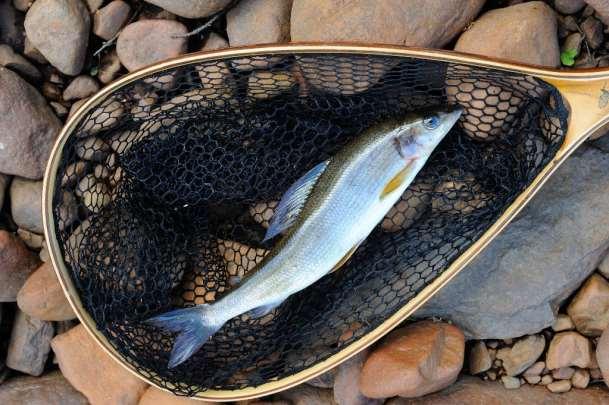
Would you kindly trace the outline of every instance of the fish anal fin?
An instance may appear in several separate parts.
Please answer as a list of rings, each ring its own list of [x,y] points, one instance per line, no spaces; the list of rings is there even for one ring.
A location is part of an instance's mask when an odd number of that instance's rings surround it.
[[[318,164],[310,170],[293,184],[285,193],[279,203],[271,220],[267,231],[263,241],[266,241],[283,232],[289,228],[296,221],[306,202],[315,184],[328,165],[329,161],[325,161]]]
[[[341,268],[351,257],[355,252],[361,244],[364,241],[362,240],[351,248],[339,261],[328,273],[329,274],[334,272]]]
[[[279,306],[283,301],[284,300],[279,300],[281,301],[274,302],[258,307],[255,308],[248,312],[248,314],[251,318],[255,319],[260,318],[266,315]]]
[[[404,183],[412,165],[418,158],[412,158],[407,162],[406,166],[397,173],[385,186],[381,193],[380,198],[381,199],[385,198],[389,194],[397,189]]]

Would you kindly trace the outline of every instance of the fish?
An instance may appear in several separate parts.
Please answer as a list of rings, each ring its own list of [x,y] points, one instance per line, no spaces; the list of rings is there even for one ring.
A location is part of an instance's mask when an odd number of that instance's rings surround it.
[[[364,131],[330,158],[314,166],[291,186],[282,197],[270,222],[264,241],[281,236],[271,251],[236,288],[212,303],[174,310],[149,318],[146,323],[177,334],[167,367],[174,368],[195,354],[228,320],[246,313],[252,318],[262,317],[281,305],[289,296],[306,288],[344,264],[379,223],[407,189],[434,150],[461,116],[463,109],[458,106],[438,108],[424,112],[410,113],[398,119],[385,120]]]

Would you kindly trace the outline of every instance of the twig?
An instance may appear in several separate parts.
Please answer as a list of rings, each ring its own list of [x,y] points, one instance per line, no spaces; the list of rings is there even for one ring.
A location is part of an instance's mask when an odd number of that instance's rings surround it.
[[[181,35],[173,35],[172,38],[184,38],[192,36],[197,34],[205,30],[211,26],[218,19],[222,13],[218,13],[215,15],[204,24],[201,26],[185,34]]]
[[[120,31],[119,31],[109,40],[104,42],[101,47],[97,50],[95,52],[93,55],[94,57],[101,53],[103,50],[109,47],[115,42],[118,37],[120,33]]]

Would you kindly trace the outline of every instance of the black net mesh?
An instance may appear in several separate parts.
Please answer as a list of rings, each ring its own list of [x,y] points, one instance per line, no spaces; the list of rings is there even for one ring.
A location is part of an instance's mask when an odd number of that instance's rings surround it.
[[[532,77],[475,67],[400,57],[341,54],[278,54],[196,63],[153,75],[118,89],[100,105],[87,112],[62,149],[53,201],[57,235],[69,272],[86,310],[116,350],[142,374],[179,394],[190,395],[209,389],[240,389],[279,379],[314,365],[370,332],[429,284],[477,239],[548,163],[562,144],[568,117],[560,95],[553,87]],[[278,199],[294,180],[377,121],[420,108],[459,103],[467,110],[396,206],[342,269],[290,298],[271,314],[255,321],[244,315],[230,321],[190,359],[173,370],[166,367],[174,336],[140,323],[151,316],[178,307],[211,302],[237,285],[242,276],[253,269],[272,246],[261,242]]]

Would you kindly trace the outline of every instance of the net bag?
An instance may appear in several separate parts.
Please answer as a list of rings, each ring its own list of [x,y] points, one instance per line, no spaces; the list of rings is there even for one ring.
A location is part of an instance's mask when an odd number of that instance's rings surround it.
[[[560,94],[552,85],[531,76],[452,62],[357,52],[292,51],[272,52],[185,58],[178,63],[131,75],[77,113],[70,131],[55,151],[57,163],[50,183],[52,230],[57,246],[56,257],[65,271],[90,329],[100,336],[126,365],[152,383],[180,395],[204,395],[207,390],[240,390],[283,379],[319,364],[363,338],[411,300],[481,236],[553,158],[565,138],[568,114]],[[143,323],[149,317],[171,309],[209,303],[237,287],[240,279],[256,266],[273,245],[261,242],[278,199],[297,178],[376,122],[408,112],[448,104],[461,104],[466,110],[401,199],[344,266],[291,298],[260,320],[243,315],[230,321],[188,361],[173,369],[166,368],[174,335]]]

